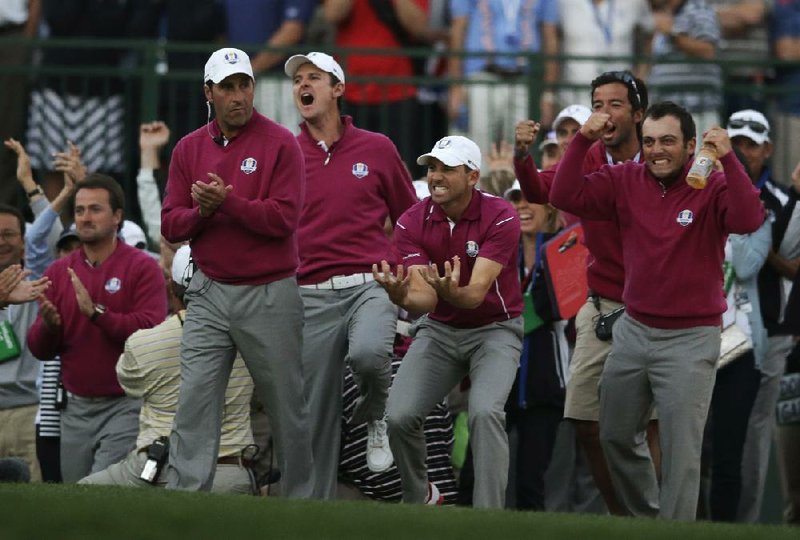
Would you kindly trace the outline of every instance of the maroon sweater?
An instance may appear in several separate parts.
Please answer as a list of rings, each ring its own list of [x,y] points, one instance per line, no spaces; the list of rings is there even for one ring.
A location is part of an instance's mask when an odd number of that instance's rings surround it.
[[[221,135],[215,121],[191,133],[180,140],[173,151],[166,193],[162,209],[162,234],[170,243],[191,240],[192,255],[199,268],[210,278],[217,281],[236,284],[264,284],[295,275],[298,263],[296,234],[304,192],[304,164],[302,154],[293,133],[254,111],[252,117],[239,134],[223,146],[211,139]],[[197,181],[209,182],[208,172],[216,173],[233,189],[213,215],[206,218],[200,216],[198,206],[191,197],[191,185]]]
[[[621,303],[625,278],[620,231],[616,220],[601,221],[586,219],[582,219],[586,246],[589,251],[587,274],[588,287],[593,292],[603,297]],[[515,158],[515,171],[524,195],[528,201],[538,204],[550,203],[550,191],[556,172],[557,165],[539,173],[530,155],[523,159]],[[582,173],[588,174],[597,170],[608,163],[603,143],[597,142],[588,151],[583,162]]]
[[[90,266],[82,248],[54,262],[43,274],[51,279],[51,286],[45,295],[56,306],[63,324],[56,332],[47,328],[39,315],[27,334],[27,343],[34,356],[43,360],[61,356],[63,387],[76,394],[89,397],[123,395],[123,390],[118,383],[115,368],[127,338],[137,330],[153,327],[164,320],[167,313],[166,290],[163,274],[156,261],[143,251],[118,241],[115,251],[99,266]],[[67,269],[72,267],[95,303],[105,305],[108,310],[93,322],[80,312]]]
[[[686,164],[682,178],[665,189],[647,170],[644,164],[629,162],[613,166],[605,165],[596,172],[585,176],[581,174],[581,164],[592,142],[579,133],[569,146],[559,166],[550,194],[552,203],[583,218],[594,219],[615,219],[619,222],[626,277],[623,299],[628,313],[637,320],[651,327],[671,329],[719,325],[726,305],[722,287],[724,247],[728,233],[745,234],[753,232],[764,222],[764,211],[757,191],[732,151],[721,159],[725,173],[712,173],[705,190],[694,190],[683,181],[692,161]]]
[[[297,138],[305,158],[306,182],[306,195],[298,231],[300,262],[297,281],[301,284],[315,284],[337,275],[371,272],[372,264],[385,259],[394,264],[390,242],[383,228],[388,215],[393,225],[404,211],[417,202],[410,175],[403,163],[394,144],[384,135],[360,129],[352,125],[352,119],[345,115],[342,137],[326,150],[313,139],[304,123]]]

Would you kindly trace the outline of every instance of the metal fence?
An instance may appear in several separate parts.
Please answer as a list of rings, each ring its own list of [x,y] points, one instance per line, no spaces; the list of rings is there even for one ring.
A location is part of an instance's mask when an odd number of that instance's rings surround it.
[[[119,178],[129,196],[136,192],[132,185],[138,165],[137,131],[139,123],[156,119],[165,120],[173,131],[171,146],[184,134],[202,125],[206,120],[207,111],[203,94],[201,71],[208,56],[219,45],[213,44],[168,43],[163,41],[71,39],[29,40],[0,39],[0,52],[12,46],[26,49],[29,61],[16,64],[0,61],[0,80],[24,81],[27,91],[38,88],[46,82],[56,90],[65,89],[68,81],[73,92],[92,87],[94,92],[117,93],[123,97],[125,130],[124,165]],[[449,122],[444,108],[449,85],[461,83],[469,90],[481,85],[488,87],[487,100],[512,87],[524,87],[526,103],[523,112],[527,118],[539,118],[539,97],[545,89],[541,75],[544,60],[568,61],[587,58],[565,57],[546,58],[533,54],[522,57],[528,68],[518,76],[480,80],[475,79],[455,80],[446,77],[420,74],[409,77],[361,77],[346,75],[348,83],[410,84],[416,88],[419,106],[407,111],[392,110],[395,104],[384,102],[376,130],[395,134],[394,140],[415,176],[422,173],[414,166],[413,157],[421,149],[427,149],[439,137],[448,132],[469,129],[458,119]],[[800,68],[800,64],[775,61],[755,65],[742,61],[718,62],[722,70],[724,103],[746,103],[774,115],[778,98],[797,91],[793,87],[782,87],[762,78],[744,81],[733,76],[743,68],[752,68],[763,74],[785,67]],[[290,81],[280,70],[257,77],[256,107],[269,116],[277,119],[296,132],[299,121],[292,102]],[[391,50],[328,49],[339,58],[347,75],[349,57],[356,54],[389,57],[400,54],[422,59],[441,58],[448,54],[427,49]],[[51,65],[41,59],[52,49],[72,49],[77,65]],[[781,181],[789,182],[788,173],[800,156],[793,156],[788,152],[781,152],[783,163],[775,163]],[[572,89],[589,104],[588,84],[572,85],[561,82],[552,87],[557,96]],[[91,58],[109,50],[117,51],[119,60],[114,66],[93,65]],[[492,140],[509,139],[513,136],[513,121],[491,133]],[[623,61],[634,66],[640,58],[588,58],[609,64]],[[359,109],[346,101],[345,112],[354,113],[356,124],[362,123]],[[296,48],[275,50],[287,54],[306,51]],[[724,104],[718,115],[724,120],[729,112]],[[788,141],[776,140],[776,146],[788,145]],[[398,124],[405,129],[398,131]]]

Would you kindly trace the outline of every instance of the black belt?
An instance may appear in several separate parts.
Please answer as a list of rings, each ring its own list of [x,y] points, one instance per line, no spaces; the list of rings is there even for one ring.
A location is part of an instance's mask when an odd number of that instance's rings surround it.
[[[246,468],[254,468],[254,463],[252,460],[238,456],[226,456],[218,458],[217,464],[232,465],[241,465]]]

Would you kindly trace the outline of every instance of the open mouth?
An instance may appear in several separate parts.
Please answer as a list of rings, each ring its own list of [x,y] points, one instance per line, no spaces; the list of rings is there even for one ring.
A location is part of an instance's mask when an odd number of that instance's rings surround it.
[[[302,105],[306,106],[310,105],[314,102],[314,98],[311,94],[307,93],[302,93],[300,96],[300,100]]]
[[[440,185],[435,185],[437,186],[433,186],[430,190],[432,194],[443,194],[448,192],[448,188],[446,186]]]

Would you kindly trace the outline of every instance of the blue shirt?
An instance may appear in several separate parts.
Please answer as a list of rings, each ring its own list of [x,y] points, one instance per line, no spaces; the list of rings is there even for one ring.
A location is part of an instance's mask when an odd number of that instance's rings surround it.
[[[226,0],[225,7],[227,18],[227,38],[230,43],[242,45],[263,45],[278,29],[286,21],[294,20],[306,24],[310,21],[316,2],[312,0]]]
[[[782,38],[800,38],[800,0],[778,0],[773,7],[772,17],[771,38],[772,43]],[[777,76],[776,82],[782,86],[796,88],[800,83],[800,69],[790,66],[780,66],[776,68]],[[780,110],[785,113],[800,114],[800,95],[796,91],[786,94],[780,95],[778,99]]]
[[[557,0],[450,0],[452,18],[467,17],[468,21],[464,47],[465,52],[538,52],[542,49],[539,29],[541,24],[558,24],[559,18]],[[484,69],[488,63],[511,69],[520,67],[524,59],[507,56],[492,57],[477,57],[465,58],[463,72],[464,76]],[[491,32],[485,32],[484,28],[490,28]]]

